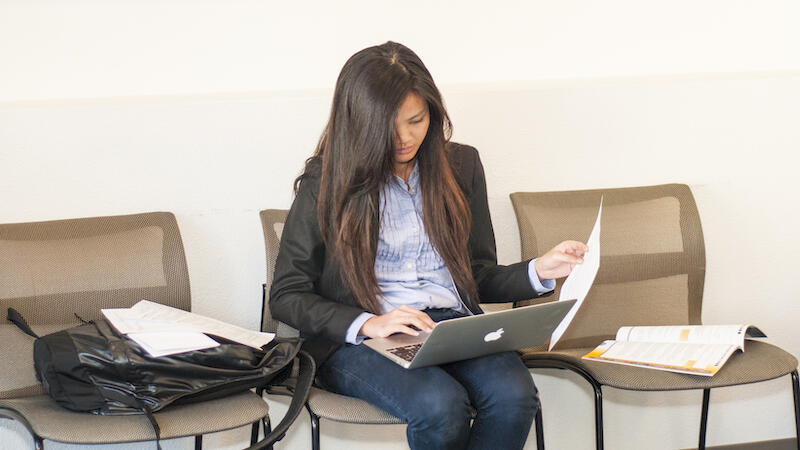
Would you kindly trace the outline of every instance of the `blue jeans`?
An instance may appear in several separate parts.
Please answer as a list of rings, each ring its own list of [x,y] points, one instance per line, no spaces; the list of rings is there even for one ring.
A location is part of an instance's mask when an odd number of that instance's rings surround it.
[[[408,443],[412,449],[522,449],[539,405],[537,389],[528,370],[515,352],[506,352],[435,366],[407,370],[365,346],[348,344],[338,349],[318,370],[319,379],[326,389],[344,395],[360,398],[406,421]],[[425,310],[434,320],[438,321],[460,316],[452,310]],[[471,407],[477,411],[474,420],[470,425]]]

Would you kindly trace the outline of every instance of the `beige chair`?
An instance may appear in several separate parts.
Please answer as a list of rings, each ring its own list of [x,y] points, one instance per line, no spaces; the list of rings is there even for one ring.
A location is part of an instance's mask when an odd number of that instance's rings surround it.
[[[602,195],[603,207],[601,226],[601,265],[594,284],[581,308],[553,351],[548,352],[546,346],[526,349],[521,353],[528,367],[569,369],[580,375],[590,383],[595,392],[596,442],[598,449],[603,449],[602,386],[628,390],[656,391],[703,389],[699,448],[704,449],[710,389],[769,380],[791,374],[797,429],[800,434],[797,359],[775,346],[763,342],[747,341],[745,353],[736,353],[714,377],[708,377],[675,373],[585,360],[580,358],[605,339],[613,339],[619,326],[700,324],[705,270],[705,253],[703,235],[696,204],[687,185],[670,185],[597,190],[527,193],[510,194],[518,222],[523,260],[539,255],[565,239],[585,240],[593,227]],[[560,282],[554,297],[559,295]]]
[[[360,424],[401,424],[405,422],[362,400],[336,394],[317,387],[312,387],[306,404],[311,420],[312,442],[312,448],[316,450],[320,449],[320,417],[337,422]],[[269,309],[268,300],[269,288],[271,284],[278,252],[283,227],[288,210],[269,209],[260,212],[265,241],[267,268],[266,278],[267,282],[263,285],[263,298],[262,331],[277,332],[279,336],[297,336],[299,332],[285,324],[272,319]]]
[[[131,306],[143,298],[185,310],[190,310],[190,287],[183,246],[175,217],[171,213],[157,212],[142,214],[0,225],[0,308],[4,313],[11,306],[24,316],[35,332],[42,335],[79,324],[77,317],[87,320],[101,320],[100,308]],[[35,377],[32,358],[33,339],[6,321],[0,325],[0,346],[3,362],[0,366],[0,417],[20,421],[31,434],[36,448],[43,448],[44,440],[76,444],[122,443],[155,440],[154,430],[144,415],[122,416],[104,416],[74,412],[61,408],[47,395]],[[195,436],[195,448],[201,448],[204,434],[250,425],[253,429],[251,445],[257,440],[259,421],[268,429],[268,407],[259,394],[248,391],[229,397],[200,403],[173,406],[155,414],[163,439]],[[261,441],[259,448],[267,447],[272,441]]]
[[[321,418],[343,423],[360,424],[404,424],[405,422],[362,400],[333,393],[317,387],[312,387],[306,406],[311,420],[312,448],[316,450],[320,449],[320,422]],[[263,299],[262,331],[277,331],[278,335],[296,336],[299,332],[287,325],[272,319],[269,309],[268,300],[269,288],[271,284],[280,243],[280,239],[288,210],[268,209],[260,212],[266,248],[266,259],[267,267],[266,282],[263,286]],[[539,449],[543,450],[543,446],[541,422],[541,412],[539,412],[536,419],[537,443]]]

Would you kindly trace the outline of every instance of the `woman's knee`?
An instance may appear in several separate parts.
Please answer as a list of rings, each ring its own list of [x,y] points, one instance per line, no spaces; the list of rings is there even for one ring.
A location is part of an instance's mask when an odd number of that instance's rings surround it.
[[[428,389],[423,389],[420,395],[415,395],[413,417],[409,417],[409,422],[416,421],[446,427],[450,426],[457,427],[464,423],[468,424],[471,414],[471,408],[469,398],[465,389],[456,383],[445,386],[432,386]]]
[[[500,376],[495,382],[490,384],[490,392],[483,408],[479,406],[479,410],[496,410],[500,412],[513,412],[517,414],[526,414],[535,415],[539,407],[539,398],[538,391],[528,370],[522,372],[511,374],[504,374],[507,376]]]
[[[527,377],[523,377],[519,382],[510,384],[504,391],[504,397],[503,401],[518,408],[528,410],[535,414],[539,407],[539,398],[538,391],[533,381],[532,377],[528,373]]]
[[[409,425],[423,429],[430,428],[437,430],[445,434],[459,434],[469,429],[470,413],[471,409],[468,395],[465,389],[456,383],[451,383],[446,385],[428,386],[414,395],[413,406],[408,418]]]

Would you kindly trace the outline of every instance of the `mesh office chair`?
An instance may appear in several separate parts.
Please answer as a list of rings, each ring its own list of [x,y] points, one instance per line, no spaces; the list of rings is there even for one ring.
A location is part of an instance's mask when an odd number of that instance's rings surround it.
[[[402,420],[362,400],[333,393],[317,387],[312,387],[306,406],[311,419],[312,448],[316,450],[320,449],[320,417],[337,422],[356,424],[405,424]],[[280,238],[288,211],[286,210],[268,209],[260,212],[265,241],[267,269],[266,282],[263,286],[263,300],[262,331],[276,331],[279,335],[298,335],[297,331],[287,325],[274,320],[270,315],[268,302],[268,294],[274,271],[280,242]],[[536,417],[537,449],[544,450],[541,416],[541,407]]]
[[[158,212],[133,215],[0,225],[0,309],[16,308],[36,332],[42,335],[78,325],[77,315],[86,320],[100,320],[100,308],[132,306],[142,298],[185,310],[190,310],[190,288],[184,250],[176,220],[172,213]],[[32,354],[33,339],[8,322],[0,324],[0,348],[3,362],[0,366],[0,417],[20,421],[31,434],[36,448],[43,448],[44,440],[76,444],[100,444],[155,440],[154,430],[144,415],[104,416],[69,411],[57,405],[45,392],[35,376]],[[173,406],[154,414],[160,427],[162,439],[195,436],[195,448],[201,448],[204,434],[250,425],[254,426],[251,445],[257,440],[259,421],[268,429],[268,407],[259,394],[248,391],[228,397],[200,403]],[[262,449],[282,436],[289,424],[282,421],[273,434],[257,445]]]
[[[747,341],[744,353],[736,353],[714,377],[706,377],[584,360],[580,358],[604,340],[614,338],[619,327],[629,325],[667,325],[700,324],[705,270],[705,253],[703,235],[696,205],[688,185],[671,185],[595,190],[529,193],[514,193],[510,195],[519,226],[522,258],[531,258],[548,250],[565,239],[585,239],[593,227],[602,195],[603,209],[601,224],[601,265],[591,291],[553,351],[547,352],[547,346],[524,349],[522,357],[528,367],[570,369],[591,383],[595,396],[596,442],[598,450],[603,448],[602,387],[607,386],[625,390],[656,391],[703,389],[703,397],[698,448],[704,449],[710,389],[769,380],[790,374],[794,397],[796,426],[800,434],[800,398],[798,394],[797,359],[775,346],[760,341]],[[555,295],[558,299],[560,284]]]

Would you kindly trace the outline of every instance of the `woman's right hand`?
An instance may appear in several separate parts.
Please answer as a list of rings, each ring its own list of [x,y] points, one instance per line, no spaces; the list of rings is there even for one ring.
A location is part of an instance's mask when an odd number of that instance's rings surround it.
[[[372,317],[363,324],[358,334],[364,336],[372,338],[385,337],[398,332],[416,336],[420,333],[409,326],[412,325],[418,329],[424,331],[429,332],[437,325],[426,313],[406,305],[403,305],[385,314]]]

